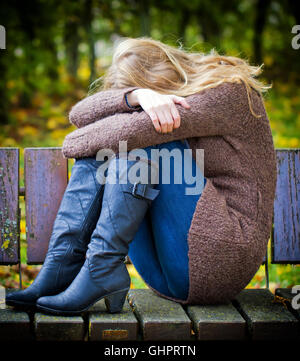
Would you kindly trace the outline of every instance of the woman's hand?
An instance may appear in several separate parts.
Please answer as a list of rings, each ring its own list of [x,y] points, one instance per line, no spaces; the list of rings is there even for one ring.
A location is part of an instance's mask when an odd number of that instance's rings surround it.
[[[179,128],[180,124],[180,116],[175,104],[179,104],[188,109],[191,107],[187,102],[184,97],[173,95],[164,95],[150,89],[137,89],[127,94],[127,98],[129,103],[134,106],[139,104],[143,109],[150,117],[157,132],[162,133],[168,133],[173,131],[173,129]]]

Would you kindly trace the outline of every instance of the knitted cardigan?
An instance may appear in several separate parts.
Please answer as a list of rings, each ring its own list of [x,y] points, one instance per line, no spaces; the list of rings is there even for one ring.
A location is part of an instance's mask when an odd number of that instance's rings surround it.
[[[105,90],[84,99],[74,106],[69,115],[70,122],[79,128],[66,136],[63,145],[63,155],[67,158],[94,156],[99,149],[109,148],[117,153],[120,140],[127,141],[128,151],[174,140],[187,139],[195,157],[195,149],[204,149],[204,172],[207,182],[197,203],[188,234],[189,280],[189,292],[186,301],[161,295],[158,291],[152,290],[161,296],[185,304],[208,304],[227,303],[237,295],[250,281],[262,263],[266,250],[272,224],[273,205],[276,185],[276,162],[275,151],[269,122],[261,96],[253,89],[248,95],[245,86],[241,83],[231,83],[227,82],[186,97],[191,109],[186,109],[176,103],[181,119],[181,125],[171,133],[157,133],[149,116],[142,108],[129,108],[124,95],[138,87]],[[249,99],[254,112],[261,117],[255,117],[249,109]]]

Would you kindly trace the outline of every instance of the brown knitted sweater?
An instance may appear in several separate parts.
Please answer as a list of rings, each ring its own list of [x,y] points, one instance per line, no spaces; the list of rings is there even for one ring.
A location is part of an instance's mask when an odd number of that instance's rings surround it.
[[[204,149],[204,174],[207,179],[205,187],[196,207],[188,235],[189,255],[189,276],[190,286],[187,300],[181,301],[175,298],[170,298],[176,301],[189,304],[210,304],[227,302],[235,297],[249,282],[259,268],[265,254],[271,228],[276,181],[276,162],[274,145],[268,119],[261,96],[253,90],[250,95],[254,112],[262,116],[256,119],[250,111],[246,89],[242,83],[225,83],[186,97],[191,109],[186,109],[176,104],[181,118],[181,126],[170,133],[162,134],[156,132],[149,116],[142,109],[136,110],[128,107],[124,98],[124,94],[137,88],[135,87],[102,91],[81,101],[73,107],[70,113],[70,121],[80,128],[66,136],[63,146],[64,157],[71,158],[95,155],[99,149],[110,148],[117,152],[120,140],[127,140],[128,149],[141,148],[174,140],[187,138],[192,149]]]

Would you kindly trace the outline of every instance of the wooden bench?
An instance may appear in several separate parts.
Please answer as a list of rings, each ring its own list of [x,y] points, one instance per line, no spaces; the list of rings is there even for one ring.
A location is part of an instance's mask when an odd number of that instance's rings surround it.
[[[288,289],[276,289],[276,297],[267,289],[245,289],[229,305],[209,306],[190,306],[184,307],[174,302],[158,297],[150,289],[131,289],[122,313],[113,315],[106,312],[103,301],[98,302],[91,310],[80,317],[60,317],[14,310],[5,305],[5,293],[10,291],[0,287],[0,340],[84,340],[88,341],[103,340],[186,341],[230,339],[234,340],[287,339],[299,338],[300,310],[292,306],[292,297],[297,296]],[[27,264],[42,264],[46,254],[53,223],[68,180],[68,161],[62,157],[60,148],[26,148],[24,154],[24,187],[20,187],[19,170],[19,148],[0,148],[0,225],[1,229],[0,248],[0,265],[11,265],[20,263],[20,197],[25,197],[26,218]],[[300,225],[299,221],[300,183],[300,149],[277,149],[278,175],[276,195],[274,206],[274,224],[271,234],[272,249],[271,258],[272,263],[300,264]],[[268,269],[265,270],[268,283]]]

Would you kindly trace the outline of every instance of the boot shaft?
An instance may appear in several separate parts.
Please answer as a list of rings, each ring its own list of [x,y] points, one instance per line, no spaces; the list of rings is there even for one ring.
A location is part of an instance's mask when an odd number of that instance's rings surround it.
[[[118,157],[111,159],[108,168],[104,190],[100,218],[92,235],[87,254],[87,258],[98,258],[100,254],[103,259],[115,257],[119,261],[124,261],[125,257],[128,253],[129,244],[135,236],[137,230],[153,200],[158,196],[159,192],[150,181],[157,178],[157,172],[154,163],[145,158],[135,159],[130,159],[119,154]],[[133,173],[138,173],[135,178]],[[133,179],[136,182],[132,183]]]

